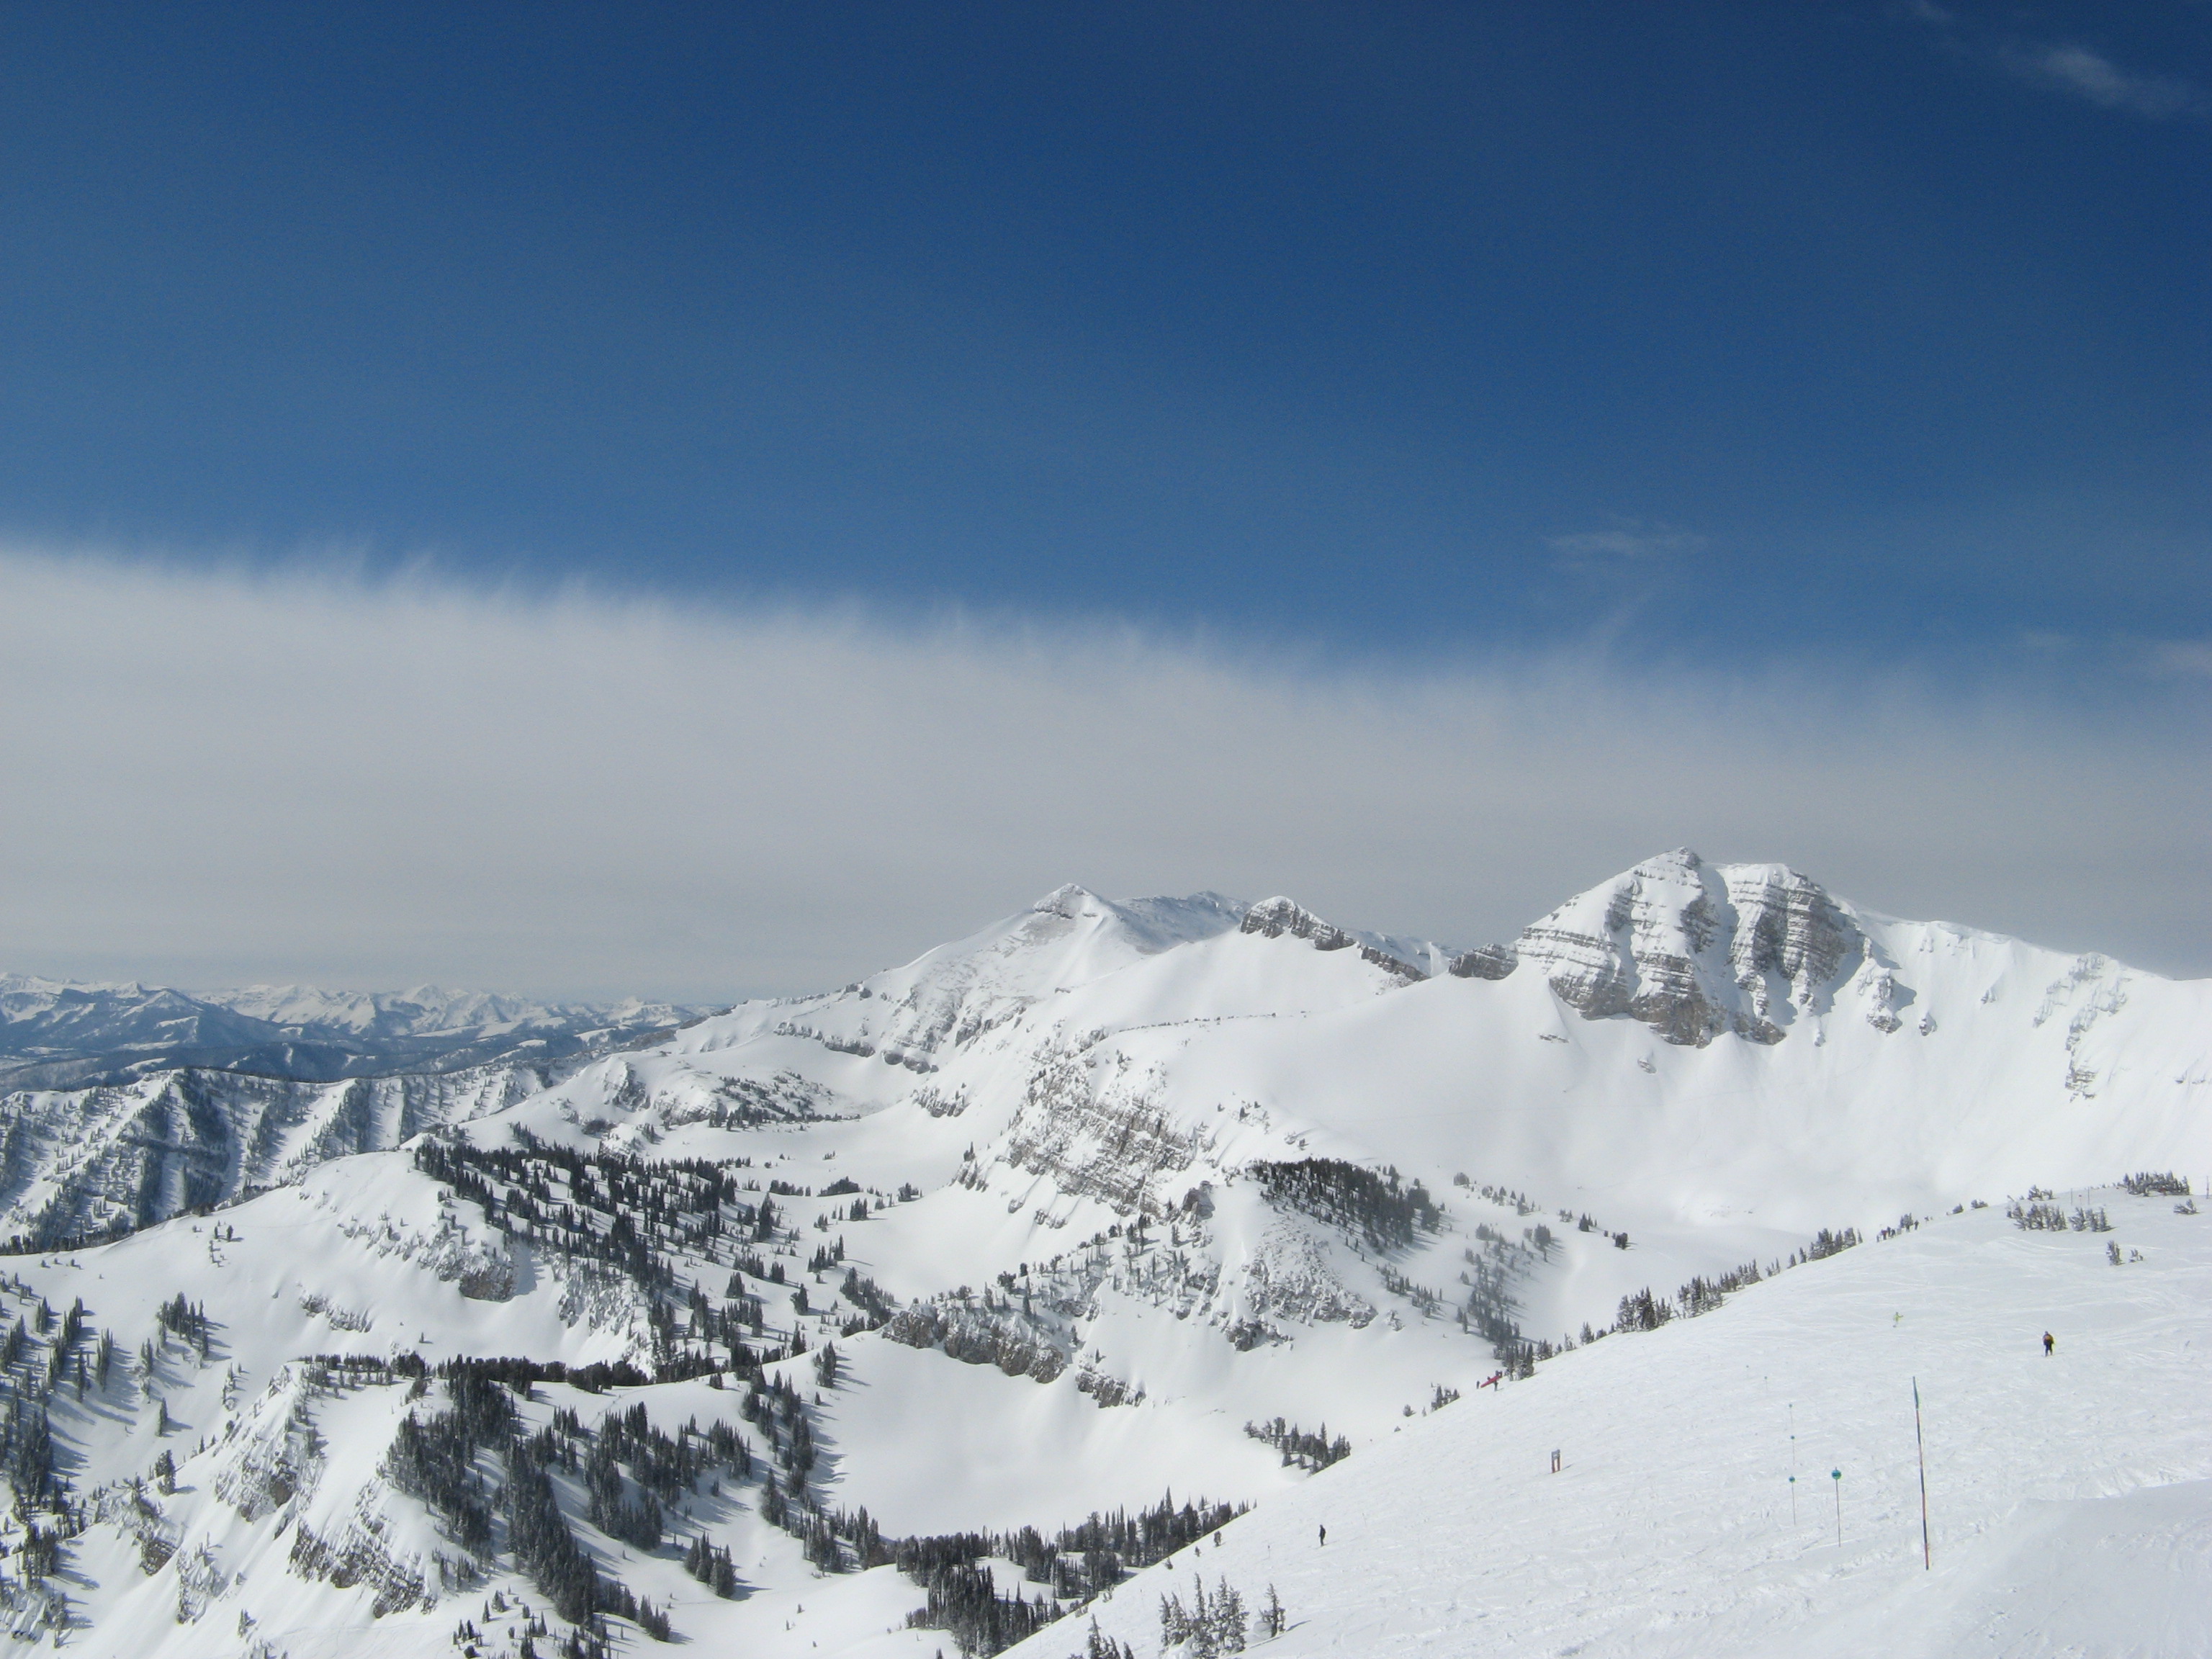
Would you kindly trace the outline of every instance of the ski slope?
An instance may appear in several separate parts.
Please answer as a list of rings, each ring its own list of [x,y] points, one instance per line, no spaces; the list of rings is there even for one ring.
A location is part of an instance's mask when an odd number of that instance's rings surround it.
[[[1310,1655],[1747,1656],[2189,1655],[2212,1650],[2212,1215],[2176,1215],[2172,1200],[2102,1192],[2061,1197],[2108,1207],[2113,1232],[2022,1232],[1997,1209],[1972,1212],[1784,1273],[1701,1317],[1605,1340],[1551,1362],[1531,1381],[1448,1406],[1229,1525],[1218,1543],[1139,1574],[1094,1607],[1101,1630],[1147,1656],[1160,1650],[1159,1598],[1226,1578],[1253,1607],[1273,1583],[1294,1623],[1261,1651],[1285,1659]],[[1923,1400],[1932,1571],[1923,1566],[1912,1388]],[[1054,1626],[1012,1651],[1028,1659],[1080,1652],[1083,1631]],[[2143,1259],[2111,1266],[2108,1241]]]

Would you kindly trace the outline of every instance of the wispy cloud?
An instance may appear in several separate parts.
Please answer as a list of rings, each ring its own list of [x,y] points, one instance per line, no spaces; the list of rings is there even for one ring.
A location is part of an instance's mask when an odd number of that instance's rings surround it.
[[[380,585],[317,575],[229,576],[119,561],[0,554],[0,966],[210,985],[270,977],[385,986],[433,980],[535,991],[726,996],[830,985],[959,935],[1071,878],[1109,893],[1288,891],[1340,921],[1472,943],[1510,933],[1568,895],[1657,849],[1687,842],[1712,858],[1786,859],[1877,909],[1951,917],[2158,966],[2212,969],[2212,773],[2174,760],[2203,743],[2176,681],[2132,680],[2145,705],[2108,720],[2043,703],[1805,665],[1753,677],[1626,670],[1588,650],[1485,657],[1451,672],[1332,672],[1121,635],[948,624],[902,630],[839,613],[709,611],[573,596],[529,601],[416,580]]]
[[[1709,544],[1707,538],[1692,532],[1660,527],[1648,528],[1633,521],[1625,521],[1611,528],[1553,536],[1546,542],[1559,563],[1570,568],[1589,569],[1623,563],[1646,562],[1668,556],[1696,551]]]
[[[1936,31],[1948,49],[1998,69],[2024,83],[2082,99],[2104,108],[2153,120],[2203,116],[2211,106],[2203,90],[2187,79],[2130,70],[2097,49],[2079,42],[2033,39],[1980,30],[1954,10],[1927,0],[1904,0],[1893,14]]]
[[[2011,74],[2025,82],[2075,95],[2099,106],[2154,120],[2202,115],[2207,106],[2203,94],[2187,80],[2129,70],[2088,46],[2072,43],[2033,43],[2016,40],[2002,43],[1997,49],[1998,59]]]

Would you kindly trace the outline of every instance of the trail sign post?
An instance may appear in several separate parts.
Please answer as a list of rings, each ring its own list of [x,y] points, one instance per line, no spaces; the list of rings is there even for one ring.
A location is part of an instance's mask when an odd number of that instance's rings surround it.
[[[1842,1547],[1843,1538],[1840,1517],[1840,1468],[1835,1468],[1831,1470],[1835,1496],[1837,1528],[1838,1547]]]
[[[1932,1571],[1932,1551],[1929,1534],[1923,1437],[1922,1430],[1920,1398],[1917,1392],[1917,1376],[1912,1382],[1916,1429],[1916,1446],[1918,1463],[1923,1541],[1923,1568]]]

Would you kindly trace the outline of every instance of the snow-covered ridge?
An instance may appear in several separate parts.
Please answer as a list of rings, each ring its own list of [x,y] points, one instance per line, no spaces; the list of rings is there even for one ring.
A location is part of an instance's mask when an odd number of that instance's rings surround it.
[[[1434,957],[1449,954],[1423,942],[1407,949],[1407,942],[1381,939],[1381,936],[1356,935],[1322,921],[1287,897],[1276,896],[1253,906],[1244,916],[1240,931],[1268,938],[1287,937],[1306,940],[1321,951],[1358,948],[1364,960],[1407,982],[1428,976],[1432,969],[1427,965]]]
[[[441,1083],[386,1078],[374,1090],[271,1086],[218,1072],[171,1073],[150,1057],[118,1089],[20,1091],[3,1107],[9,1230],[70,1237],[292,1179],[319,1158],[394,1145],[422,1129],[510,1111],[534,1131],[645,1152],[694,1130],[856,1119],[900,1108],[987,1148],[983,1164],[1141,1210],[1174,1199],[1120,1148],[1197,1144],[1219,1107],[1255,1108],[1304,1145],[1315,1136],[1355,1155],[1416,1162],[1432,1183],[1468,1163],[1517,1185],[1581,1184],[1616,1167],[1662,1209],[1749,1213],[1826,1172],[1863,1171],[1863,1200],[1930,1199],[1977,1170],[2037,1173],[2031,1153],[2132,1146],[2168,1162],[2201,1137],[2206,990],[1947,925],[1899,922],[1859,911],[1785,866],[1710,866],[1685,848],[1650,859],[1533,921],[1512,945],[1467,951],[1336,926],[1284,896],[1249,905],[1213,893],[1117,902],[1067,885],[992,927],[833,992],[744,1005],[648,1041],[672,1008],[573,1009],[436,992],[368,999],[268,988],[197,1004],[174,992],[6,981],[0,999],[17,1032],[141,1021],[289,1018],[292,1030],[397,1030],[398,1045],[493,1030],[491,1059]],[[1053,1099],[1121,1100],[1097,1067],[1135,1066],[1148,1079],[1141,1114],[1085,1121],[1036,1107],[1036,1079],[1067,1058],[1097,1075],[1088,1092],[1058,1087]],[[535,1038],[549,1020],[644,1021],[643,1031]],[[1690,1182],[1685,1150],[1725,1123],[1729,1152]],[[1593,1114],[1632,1099],[1647,1103],[1603,1135]],[[1248,1131],[1220,1156],[1223,1171],[1261,1148]],[[483,1050],[438,1048],[441,1071]],[[1725,1072],[1668,1056],[1728,1055]],[[1808,1160],[1778,1187],[1776,1158]]]

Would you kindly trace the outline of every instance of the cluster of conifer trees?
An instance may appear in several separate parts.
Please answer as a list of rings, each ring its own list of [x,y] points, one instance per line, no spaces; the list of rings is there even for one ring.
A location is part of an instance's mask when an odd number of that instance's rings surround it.
[[[521,1395],[538,1382],[564,1382],[581,1391],[597,1394],[616,1387],[635,1387],[656,1381],[680,1380],[650,1376],[626,1359],[571,1368],[558,1361],[543,1362],[516,1357],[480,1358],[459,1357],[439,1363],[434,1375],[449,1381],[464,1377],[483,1377],[502,1384]],[[422,1375],[425,1365],[420,1356],[408,1352],[392,1363],[393,1369],[412,1375]],[[380,1364],[384,1362],[372,1360],[361,1363]]]
[[[2141,1171],[2123,1177],[2120,1185],[2130,1194],[2138,1196],[2160,1196],[2187,1198],[2192,1195],[2192,1188],[2189,1180],[2170,1170],[2161,1172]]]
[[[480,1206],[494,1224],[556,1252],[611,1266],[646,1291],[656,1381],[676,1381],[726,1368],[741,1373],[808,1350],[801,1319],[827,1310],[811,1301],[796,1261],[764,1258],[766,1245],[795,1246],[798,1237],[771,1196],[805,1197],[808,1189],[776,1178],[749,1202],[738,1175],[750,1160],[654,1162],[548,1146],[524,1133],[518,1146],[483,1149],[458,1139],[426,1141],[415,1153],[417,1169]],[[867,1278],[848,1270],[842,1288],[853,1309],[836,1326],[845,1334],[880,1327],[894,1312],[892,1299]],[[696,1279],[678,1289],[680,1255],[728,1261],[733,1270],[720,1307]],[[768,1323],[772,1304],[757,1292],[763,1282],[793,1285],[787,1341]],[[844,1239],[817,1246],[806,1271],[826,1275],[844,1263]],[[864,1218],[866,1198],[854,1195],[848,1217]],[[857,1182],[831,1182],[842,1194],[860,1194]]]
[[[1280,1635],[1287,1624],[1286,1616],[1272,1583],[1256,1620],[1249,1618],[1240,1593],[1224,1578],[1218,1580],[1216,1591],[1209,1596],[1200,1577],[1194,1577],[1194,1601],[1188,1608],[1176,1594],[1163,1595],[1161,1607],[1163,1651],[1178,1650],[1187,1659],[1213,1659],[1245,1651],[1249,1635],[1256,1632],[1263,1641]]]
[[[817,1504],[807,1480],[817,1455],[807,1404],[781,1373],[752,1377],[739,1409],[763,1437],[765,1455],[783,1471],[766,1470],[758,1503],[762,1518],[799,1538],[808,1560],[825,1572],[858,1571],[892,1563],[924,1589],[926,1604],[908,1617],[912,1627],[944,1629],[964,1655],[988,1656],[1062,1615],[1062,1603],[1087,1601],[1134,1571],[1191,1545],[1243,1512],[1243,1508],[1200,1500],[1177,1505],[1170,1494],[1150,1510],[1098,1514],[1048,1536],[1032,1527],[1006,1534],[969,1533],[887,1539],[864,1508],[851,1512]],[[981,1562],[989,1556],[1012,1559],[1042,1591],[1026,1597],[1019,1587],[1000,1595]],[[695,1540],[686,1561],[696,1577],[713,1569],[714,1547]],[[817,1367],[817,1382],[836,1387],[837,1364],[832,1357]]]
[[[1790,1267],[1830,1256],[1862,1243],[1854,1227],[1838,1231],[1823,1228],[1808,1245],[1784,1261],[1771,1261],[1764,1271],[1755,1260],[1711,1278],[1699,1274],[1680,1288],[1672,1302],[1646,1288],[1620,1298],[1613,1330],[1626,1332],[1654,1330],[1678,1316],[1692,1318],[1719,1307],[1727,1296]],[[1593,1340],[1593,1334],[1584,1326],[1584,1341]],[[2041,1224],[2022,1221],[2021,1225]]]
[[[119,1350],[111,1332],[99,1329],[95,1341],[88,1310],[80,1297],[61,1314],[40,1297],[25,1315],[9,1322],[0,1342],[0,1392],[5,1392],[6,1409],[0,1416],[0,1471],[13,1489],[15,1511],[27,1519],[34,1510],[51,1512],[56,1525],[43,1535],[58,1549],[61,1540],[82,1533],[87,1522],[57,1462],[57,1445],[48,1414],[48,1403],[57,1390],[70,1385],[82,1401],[94,1385],[107,1389]],[[139,1352],[140,1376],[149,1382],[155,1376],[155,1348],[178,1332],[205,1358],[214,1327],[203,1310],[180,1296],[156,1310],[160,1334],[143,1344]],[[21,1558],[27,1571],[37,1577],[46,1555]],[[167,1433],[167,1414],[156,1398],[157,1431]],[[17,1278],[9,1282],[19,1295],[28,1296],[28,1288]],[[42,1364],[36,1356],[41,1343],[45,1349]]]
[[[1759,1282],[1765,1276],[1754,1260],[1710,1279],[1699,1274],[1679,1289],[1675,1298],[1683,1317],[1695,1317],[1720,1306],[1725,1296]]]
[[[717,1595],[727,1599],[736,1595],[738,1582],[732,1555],[727,1548],[714,1547],[702,1533],[695,1535],[684,1561],[685,1569],[694,1578],[713,1589]]]
[[[1863,1241],[1855,1228],[1847,1227],[1838,1231],[1823,1228],[1802,1250],[1794,1255],[1790,1265],[1823,1259],[1858,1245]]]
[[[2077,1206],[2070,1217],[2056,1204],[2039,1202],[2025,1205],[2014,1200],[2006,1212],[2018,1228],[2031,1231],[2106,1232],[2112,1230],[2104,1207],[2090,1208]]]
[[[484,1149],[460,1141],[427,1140],[416,1150],[416,1168],[482,1207],[489,1222],[568,1255],[604,1261],[643,1285],[666,1284],[674,1275],[665,1247],[703,1248],[725,1231],[725,1208],[744,1227],[763,1226],[763,1208],[738,1198],[733,1164],[695,1160],[649,1163],[605,1152],[585,1152],[538,1142],[525,1135],[520,1146]],[[556,1199],[556,1177],[563,1189]]]
[[[1279,1417],[1266,1424],[1246,1423],[1244,1430],[1248,1436],[1276,1446],[1286,1468],[1294,1465],[1316,1472],[1349,1455],[1351,1449],[1348,1440],[1341,1435],[1331,1439],[1323,1423],[1318,1431],[1308,1432]]]
[[[908,1627],[944,1630],[951,1636],[963,1656],[994,1656],[1055,1620],[1060,1614],[1053,1601],[1042,1595],[1025,1600],[1018,1590],[1007,1597],[998,1595],[990,1570],[973,1564],[949,1563],[922,1576],[927,1598],[925,1606],[908,1614]]]
[[[1282,1163],[1257,1162],[1251,1168],[1269,1200],[1285,1202],[1318,1218],[1362,1231],[1375,1248],[1411,1246],[1417,1231],[1433,1231],[1441,1222],[1442,1213],[1419,1180],[1404,1188],[1395,1168],[1378,1173],[1345,1161],[1322,1158]]]
[[[1510,1291],[1510,1276],[1506,1264],[1486,1255],[1479,1256],[1471,1248],[1464,1252],[1466,1266],[1461,1279],[1470,1287],[1460,1323],[1489,1341],[1501,1359],[1520,1343],[1521,1330],[1514,1316],[1519,1305]],[[1498,1250],[1505,1249],[1504,1241],[1492,1232],[1490,1238]],[[1479,1226],[1478,1237],[1489,1230]]]
[[[386,1459],[386,1474],[397,1487],[416,1497],[446,1521],[456,1542],[474,1554],[488,1554],[492,1542],[492,1495],[475,1465],[478,1449],[504,1444],[513,1431],[514,1419],[510,1390],[486,1376],[463,1375],[447,1382],[450,1409],[424,1417],[411,1414],[401,1421]]]
[[[872,1279],[859,1273],[857,1269],[848,1268],[840,1290],[841,1296],[865,1316],[868,1328],[878,1328],[891,1317],[895,1310],[892,1300]],[[847,1335],[855,1334],[848,1329]]]
[[[580,1477],[592,1523],[642,1550],[655,1550],[663,1540],[664,1507],[717,1469],[743,1480],[751,1474],[751,1454],[739,1431],[719,1420],[702,1432],[694,1420],[673,1437],[653,1425],[642,1401],[605,1417],[593,1432],[566,1407],[534,1436],[520,1437],[512,1396],[526,1393],[545,1368],[525,1361],[459,1359],[441,1364],[448,1401],[446,1410],[403,1419],[385,1465],[395,1486],[418,1497],[446,1522],[455,1540],[477,1555],[491,1553],[494,1506],[507,1522],[507,1544],[516,1565],[579,1632],[569,1645],[580,1656],[605,1650],[600,1615],[612,1613],[634,1620],[649,1634],[668,1640],[666,1611],[642,1603],[617,1579],[602,1576],[574,1540],[550,1472],[557,1468]],[[694,1572],[725,1595],[734,1593],[736,1575],[729,1557],[694,1539]],[[479,1468],[478,1454],[488,1449],[503,1454],[507,1479],[494,1492]],[[428,1384],[419,1358],[392,1368]]]

